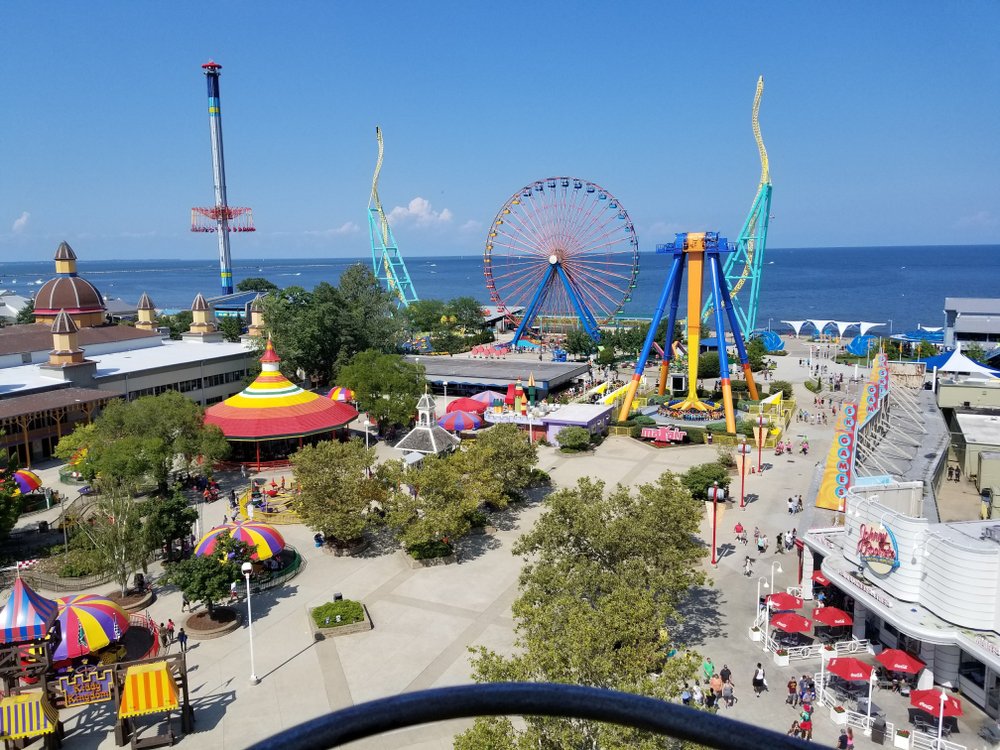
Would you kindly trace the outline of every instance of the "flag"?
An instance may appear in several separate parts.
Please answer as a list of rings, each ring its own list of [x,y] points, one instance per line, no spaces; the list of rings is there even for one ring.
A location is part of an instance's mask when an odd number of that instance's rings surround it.
[[[82,647],[87,647],[88,644],[85,631],[81,622],[78,626],[78,631],[77,635],[78,645]]]
[[[17,570],[25,570],[33,568],[37,564],[38,560],[36,559],[27,560],[19,561],[16,564]]]
[[[122,637],[122,632],[116,619],[113,619],[113,629],[114,641],[119,641]]]

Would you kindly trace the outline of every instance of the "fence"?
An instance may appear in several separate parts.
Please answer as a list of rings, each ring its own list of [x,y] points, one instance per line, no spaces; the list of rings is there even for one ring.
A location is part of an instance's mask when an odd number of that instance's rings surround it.
[[[155,657],[159,654],[160,646],[160,634],[158,626],[154,620],[146,615],[137,613],[133,613],[129,615],[129,623],[130,627],[136,626],[150,631],[152,635],[152,645],[143,657],[143,659]]]
[[[952,742],[943,738],[939,742],[936,735],[932,735],[921,731],[913,730],[911,733],[911,748],[914,750],[967,750],[966,746]]]
[[[21,571],[20,577],[33,588],[38,588],[53,592],[74,592],[83,591],[112,581],[113,575],[108,573],[75,578],[62,577],[30,570]]]
[[[302,556],[290,545],[286,544],[285,549],[293,552],[295,556],[291,564],[266,578],[260,577],[255,578],[251,584],[251,593],[258,593],[282,585],[302,571],[306,566],[306,562]]]
[[[875,722],[878,717],[874,716],[869,717],[869,715],[849,710],[846,713],[848,726],[865,731]],[[892,738],[895,734],[895,728],[892,722],[886,721],[886,738]]]

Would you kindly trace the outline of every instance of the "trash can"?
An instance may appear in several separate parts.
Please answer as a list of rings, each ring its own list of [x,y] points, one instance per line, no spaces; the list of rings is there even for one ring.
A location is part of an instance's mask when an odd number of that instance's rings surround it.
[[[884,716],[879,715],[873,720],[871,740],[874,744],[883,745],[885,741],[886,729],[886,721]]]
[[[43,534],[49,532],[49,522],[44,520],[38,521],[38,532]]]

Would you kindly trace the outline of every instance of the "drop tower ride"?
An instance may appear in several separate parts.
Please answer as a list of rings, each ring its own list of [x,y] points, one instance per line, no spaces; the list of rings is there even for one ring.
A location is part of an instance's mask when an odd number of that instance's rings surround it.
[[[212,149],[215,196],[215,207],[194,207],[191,212],[191,232],[214,232],[218,233],[221,283],[222,294],[232,294],[234,290],[229,236],[230,232],[254,232],[252,209],[244,207],[229,207],[227,197],[221,115],[219,76],[222,66],[211,59],[202,66],[207,82],[209,115]]]

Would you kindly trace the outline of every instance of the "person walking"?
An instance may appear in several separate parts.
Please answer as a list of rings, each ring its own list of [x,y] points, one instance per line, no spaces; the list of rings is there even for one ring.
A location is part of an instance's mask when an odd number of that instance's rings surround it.
[[[167,648],[170,642],[169,640],[169,636],[164,623],[159,623],[159,633],[161,644],[163,648]]]
[[[732,677],[732,673],[730,669],[727,664],[724,664],[722,670],[720,670],[719,675],[724,683],[731,682]]]
[[[706,658],[702,665],[702,670],[704,674],[706,683],[710,682],[715,673],[715,666],[710,657],[706,657]]]
[[[808,741],[812,741],[813,727],[812,720],[810,714],[806,714],[804,713],[800,723],[801,738]]]
[[[744,571],[744,575],[748,578],[752,576],[752,559],[748,556],[745,557]]]
[[[186,653],[187,650],[188,636],[184,628],[180,628],[177,634],[177,641],[180,647],[181,653]]]
[[[788,695],[786,699],[786,703],[794,707],[798,705],[798,685],[794,678],[791,678],[787,684]]]
[[[241,478],[245,480],[247,477],[247,469],[246,464],[241,463],[240,468]]]
[[[733,707],[737,699],[734,693],[734,684],[729,680],[724,682],[722,693],[722,697],[724,705],[729,708]]]
[[[173,642],[175,635],[175,625],[172,619],[168,619],[166,627],[166,631],[170,642]]]
[[[181,610],[183,612],[190,611],[190,603],[186,596],[187,595],[182,595],[182,599]]]
[[[766,672],[759,661],[756,666],[752,680],[753,689],[757,698],[759,698],[762,692],[767,689],[766,678]]]
[[[840,734],[836,746],[838,750],[847,750],[847,736],[846,729],[842,728],[840,731]]]

